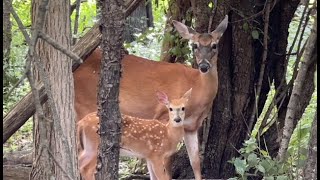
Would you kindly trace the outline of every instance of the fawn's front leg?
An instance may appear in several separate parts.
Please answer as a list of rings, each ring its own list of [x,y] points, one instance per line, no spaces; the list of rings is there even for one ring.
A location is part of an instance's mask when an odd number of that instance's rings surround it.
[[[159,158],[160,157],[156,157],[150,160],[152,167],[152,169],[157,179],[158,180],[170,180],[170,178],[166,170],[165,169],[163,161],[165,159],[161,157]]]
[[[185,143],[189,158],[194,174],[196,180],[201,180],[201,171],[200,162],[199,151],[198,136],[197,131],[191,131],[193,132],[187,131],[186,130],[184,137],[184,143]]]

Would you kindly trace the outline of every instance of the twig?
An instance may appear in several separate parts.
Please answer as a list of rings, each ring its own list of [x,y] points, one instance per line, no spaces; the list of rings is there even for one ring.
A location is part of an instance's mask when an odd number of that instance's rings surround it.
[[[70,16],[71,16],[73,12],[76,8],[77,4],[77,2],[76,2],[70,6]],[[87,2],[87,0],[80,0],[80,3]]]
[[[263,48],[263,52],[262,59],[259,76],[257,87],[257,91],[254,105],[252,110],[251,115],[248,126],[248,133],[250,134],[253,124],[256,115],[257,116],[258,116],[257,107],[259,101],[262,83],[265,69],[265,65],[267,60],[268,48],[268,34],[269,24],[270,8],[271,0],[267,0],[266,3],[267,3],[265,7],[266,9],[264,19],[265,17],[264,24],[264,29]],[[251,137],[249,136],[247,136],[247,139]]]
[[[211,16],[210,14],[208,29],[208,33],[212,32],[211,31],[213,16],[216,14],[217,4],[218,6],[217,2],[218,4],[217,0],[213,0],[212,4],[213,3],[212,7],[213,5]]]
[[[255,14],[245,18],[238,20],[230,22],[228,23],[232,23],[230,24],[235,23],[245,21],[259,17],[259,16],[264,14],[265,10],[265,5],[264,8],[262,10]],[[279,0],[274,0],[274,2],[271,8],[270,7],[270,12],[272,11],[278,1]],[[228,4],[232,10],[234,10],[238,11],[237,9]]]
[[[150,176],[148,175],[143,175],[135,174],[131,174],[127,177],[121,179],[126,180],[141,179],[147,179],[145,180],[150,179]]]
[[[11,2],[10,5],[10,9],[11,13],[13,16],[18,25],[19,28],[24,36],[26,41],[29,46],[30,46],[30,41],[31,41],[29,36],[26,30],[25,31],[25,27],[19,17],[18,14],[17,14],[12,6]]]
[[[69,180],[73,180],[60,164],[55,158],[53,154],[47,146],[45,146],[45,148],[50,156],[51,158],[61,170]]]
[[[81,0],[76,0],[76,12],[75,17],[74,32],[74,36],[76,36],[78,32],[78,28],[79,12],[80,8]],[[76,42],[77,38],[75,37],[73,37],[73,44],[72,42],[73,46]]]
[[[48,35],[45,33],[41,31],[40,30],[39,35],[40,37],[55,48],[65,54],[72,59],[80,63],[84,62],[83,61],[78,55],[64,47],[58,43]]]

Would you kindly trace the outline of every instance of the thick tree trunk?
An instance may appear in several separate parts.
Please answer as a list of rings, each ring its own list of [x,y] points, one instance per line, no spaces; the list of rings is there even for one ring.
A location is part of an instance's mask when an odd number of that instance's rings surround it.
[[[99,83],[98,102],[98,114],[100,118],[100,126],[99,130],[100,138],[100,142],[98,154],[97,169],[96,179],[100,180],[107,179],[119,179],[118,171],[119,165],[119,153],[121,134],[121,118],[119,106],[119,91],[121,68],[121,62],[123,54],[122,46],[123,44],[123,35],[125,18],[124,11],[123,0],[118,1],[112,0],[101,0],[102,8],[102,23],[101,27],[102,31],[102,40],[103,58],[101,63],[101,67]]]
[[[37,68],[35,76],[38,81],[48,81],[52,95],[54,106],[45,105],[45,109],[51,111],[46,111],[46,117],[44,121],[54,121],[51,123],[47,123],[45,134],[41,133],[40,119],[35,118],[34,127],[34,161],[30,177],[33,179],[49,179],[48,174],[45,170],[50,169],[53,173],[52,175],[57,179],[64,179],[68,176],[74,179],[79,179],[78,162],[77,156],[75,119],[74,100],[74,92],[72,70],[72,61],[64,54],[42,40],[39,40],[36,46],[36,51],[45,67],[43,67],[48,76],[46,80]],[[55,1],[49,1],[48,8],[45,19],[45,27],[41,30],[50,36],[57,42],[61,44],[65,47],[70,48],[71,44],[70,11],[70,2],[63,0],[57,0]],[[37,22],[35,19],[41,10],[38,9],[41,0],[34,0],[32,4],[33,22]],[[42,155],[44,151],[48,151],[50,159],[46,159]],[[45,161],[50,161],[50,167],[45,166],[49,164]],[[39,146],[44,143],[48,143],[43,147]],[[53,113],[57,113],[57,119],[53,114]],[[52,112],[53,108],[57,109]]]
[[[166,20],[164,39],[162,44],[161,51],[160,61],[164,61],[173,63],[177,62],[184,63],[184,62],[187,58],[186,54],[190,54],[189,52],[188,41],[177,41],[177,39],[182,38],[175,32],[177,31],[173,28],[172,21],[172,20],[176,20],[182,22],[188,26],[192,25],[191,24],[192,16],[190,9],[191,9],[191,5],[190,1],[182,0],[171,0],[167,3],[169,4],[166,16],[167,16],[167,22]]]

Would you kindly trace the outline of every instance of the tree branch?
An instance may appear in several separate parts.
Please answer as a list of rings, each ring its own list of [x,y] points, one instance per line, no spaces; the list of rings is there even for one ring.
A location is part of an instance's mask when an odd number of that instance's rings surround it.
[[[71,44],[75,44],[77,39],[76,36],[78,32],[78,28],[79,12],[80,8],[81,0],[76,0],[76,10],[75,19],[74,30],[73,37],[74,35],[73,39],[73,43]]]
[[[83,63],[83,61],[78,55],[64,47],[58,43],[48,35],[45,33],[41,31],[40,30],[39,35],[40,37],[55,48],[65,54],[69,57],[75,61],[79,63]]]

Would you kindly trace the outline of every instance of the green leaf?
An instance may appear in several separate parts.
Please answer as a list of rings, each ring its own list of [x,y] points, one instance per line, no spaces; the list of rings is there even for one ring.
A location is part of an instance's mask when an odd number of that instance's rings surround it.
[[[269,162],[267,160],[263,159],[260,164],[264,167],[266,173],[267,172],[270,170],[271,166]]]
[[[261,152],[263,156],[269,156],[269,153],[268,152],[264,150],[260,150],[260,152]]]
[[[236,172],[242,176],[243,176],[246,168],[246,160],[241,160],[238,158],[236,158],[234,162],[234,165],[236,169]]]
[[[265,173],[265,169],[260,163],[257,168],[258,170],[264,174]]]
[[[255,39],[259,39],[259,32],[257,30],[253,30],[251,33],[251,34],[254,40]]]
[[[276,180],[287,180],[289,178],[285,175],[279,175],[281,176],[276,176]]]
[[[243,29],[246,33],[249,29],[249,27],[248,23],[245,22],[243,25]]]
[[[272,176],[267,176],[269,177],[264,177],[264,180],[274,180],[274,177]]]
[[[250,154],[249,154],[248,158],[247,158],[249,166],[252,167],[256,166],[257,165],[259,160],[256,154],[252,153]]]

